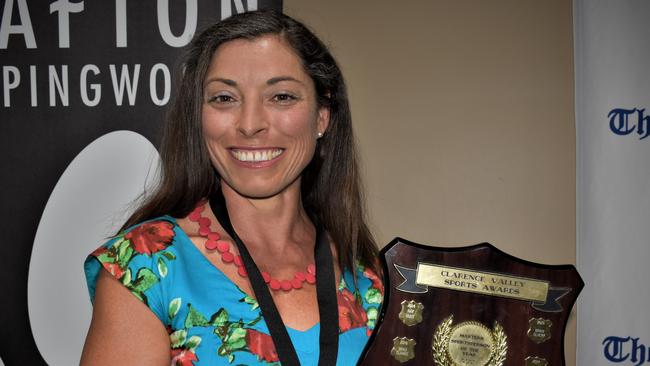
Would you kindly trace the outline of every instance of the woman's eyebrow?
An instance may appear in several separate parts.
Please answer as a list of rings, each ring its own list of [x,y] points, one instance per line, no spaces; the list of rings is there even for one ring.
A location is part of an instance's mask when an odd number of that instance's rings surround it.
[[[225,84],[233,87],[237,86],[237,82],[233,80],[219,77],[215,77],[206,80],[205,85],[206,85],[212,82],[221,82]]]
[[[290,76],[281,76],[277,77],[274,77],[266,81],[267,85],[271,85],[275,84],[279,82],[286,81],[291,81],[303,84],[301,81]]]

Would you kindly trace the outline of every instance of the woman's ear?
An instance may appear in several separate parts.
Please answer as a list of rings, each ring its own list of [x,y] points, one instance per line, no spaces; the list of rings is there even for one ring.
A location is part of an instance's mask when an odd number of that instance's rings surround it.
[[[329,125],[330,115],[330,111],[328,107],[323,106],[318,108],[317,130],[318,133],[320,137],[321,136],[326,133],[326,131]]]

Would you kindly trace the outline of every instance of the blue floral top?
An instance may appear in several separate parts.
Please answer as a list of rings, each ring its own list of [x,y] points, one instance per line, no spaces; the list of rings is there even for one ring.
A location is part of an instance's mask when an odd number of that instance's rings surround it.
[[[170,339],[172,365],[180,366],[205,365],[279,365],[278,358],[266,324],[256,301],[245,293],[231,281],[198,250],[172,217],[165,216],[139,225],[119,234],[88,256],[84,266],[91,302],[94,298],[96,280],[102,267],[117,279],[150,309],[167,328]],[[339,330],[339,347],[337,365],[355,365],[375,324],[383,295],[383,284],[373,271],[357,265],[357,287],[355,288],[351,272],[344,272],[338,288]],[[287,329],[302,365],[317,365],[319,356],[319,323],[305,331]]]

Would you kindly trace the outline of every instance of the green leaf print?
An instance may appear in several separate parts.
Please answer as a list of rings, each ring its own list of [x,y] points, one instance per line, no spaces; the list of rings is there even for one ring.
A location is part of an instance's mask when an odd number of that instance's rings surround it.
[[[246,339],[245,339],[247,331],[243,328],[235,328],[232,332],[228,338],[226,342],[230,344],[232,349],[238,349],[246,347]]]
[[[198,336],[191,336],[187,341],[185,347],[193,351],[193,353],[196,348],[201,343],[202,339]]]
[[[168,312],[170,319],[176,316],[180,308],[182,301],[180,297],[174,299],[169,303]]]
[[[208,320],[197,310],[190,304],[188,304],[189,312],[185,320],[184,328],[190,328],[196,326],[208,326],[209,324]]]
[[[164,256],[169,260],[175,260],[176,258],[176,256],[172,253],[167,251],[163,251],[159,253]]]
[[[367,317],[368,319],[367,324],[366,324],[368,328],[373,329],[375,327],[378,315],[378,311],[376,307],[369,307],[366,312]]]
[[[158,271],[163,278],[167,276],[168,270],[167,266],[162,257],[158,257],[157,264]]]
[[[231,331],[222,341],[222,345],[218,351],[219,355],[225,355],[246,348],[246,336],[247,330],[243,328],[239,327],[231,327]]]
[[[133,255],[133,249],[130,244],[129,240],[122,239],[117,246],[116,257],[117,255],[117,262],[120,267],[123,268],[127,267]]]
[[[258,302],[255,299],[248,295],[245,296],[245,297],[239,300],[239,302],[244,302],[247,304],[251,305],[251,309],[249,310],[254,310],[258,308],[259,306]]]
[[[365,299],[367,303],[372,304],[380,304],[383,298],[382,294],[381,293],[378,289],[374,288],[370,288],[366,293],[365,295]]]
[[[347,285],[345,280],[341,275],[341,280],[338,287],[338,290],[341,291],[346,288],[347,288]]]
[[[115,263],[116,261],[115,254],[111,251],[107,251],[98,255],[97,258],[101,263]]]
[[[235,356],[231,354],[229,356],[228,354],[228,359],[229,363],[232,363],[234,360]]]
[[[223,308],[221,308],[221,309],[211,316],[209,323],[214,326],[219,327],[225,325],[228,320],[229,316],[228,311]]]
[[[131,269],[130,268],[126,268],[128,269],[124,272],[124,274],[121,280],[124,285],[128,287],[131,283],[132,275]]]
[[[257,324],[257,323],[263,319],[262,315],[260,313],[260,316],[259,316],[250,322],[246,324],[248,327],[252,327]]]
[[[180,347],[185,343],[187,335],[187,331],[183,329],[174,332],[170,335],[170,339],[171,345],[172,348],[176,348]]]
[[[124,239],[124,234],[120,234],[119,239],[114,242],[113,243],[110,248],[109,250],[111,250],[117,253],[118,252],[120,247],[125,243],[128,245],[129,244],[129,240],[125,238]]]
[[[139,292],[143,293],[150,288],[159,281],[158,277],[155,275],[151,269],[144,267],[138,270],[135,281],[133,281],[132,289]]]
[[[224,356],[229,355],[230,351],[231,352],[228,348],[226,344],[222,343],[222,344],[218,349],[217,354],[220,356]],[[230,362],[232,362],[231,360]]]
[[[214,331],[213,331],[218,337],[222,339],[227,335],[228,331],[228,326],[224,325],[225,326],[219,326],[215,327]]]

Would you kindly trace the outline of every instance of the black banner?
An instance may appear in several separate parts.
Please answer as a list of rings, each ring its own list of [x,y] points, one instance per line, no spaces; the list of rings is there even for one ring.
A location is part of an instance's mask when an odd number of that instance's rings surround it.
[[[3,264],[0,269],[4,294],[0,303],[0,356],[5,365],[33,365],[46,364],[47,356],[39,353],[30,325],[27,294],[29,266],[34,240],[41,216],[52,191],[68,165],[85,147],[100,137],[113,131],[124,130],[136,132],[157,145],[159,126],[174,90],[174,76],[178,68],[178,55],[194,34],[215,21],[235,13],[258,9],[282,9],[282,0],[194,0],[176,1],[162,0],[66,1],[1,0],[0,6],[3,10],[0,27],[0,133],[2,179],[0,221],[4,238],[0,251]],[[68,349],[61,349],[61,353],[80,352],[78,345],[70,345]],[[56,242],[57,250],[66,251],[66,242]],[[52,303],[65,304],[66,299],[53,296]],[[80,277],[82,263],[77,263]],[[54,306],[52,316],[57,317]]]

